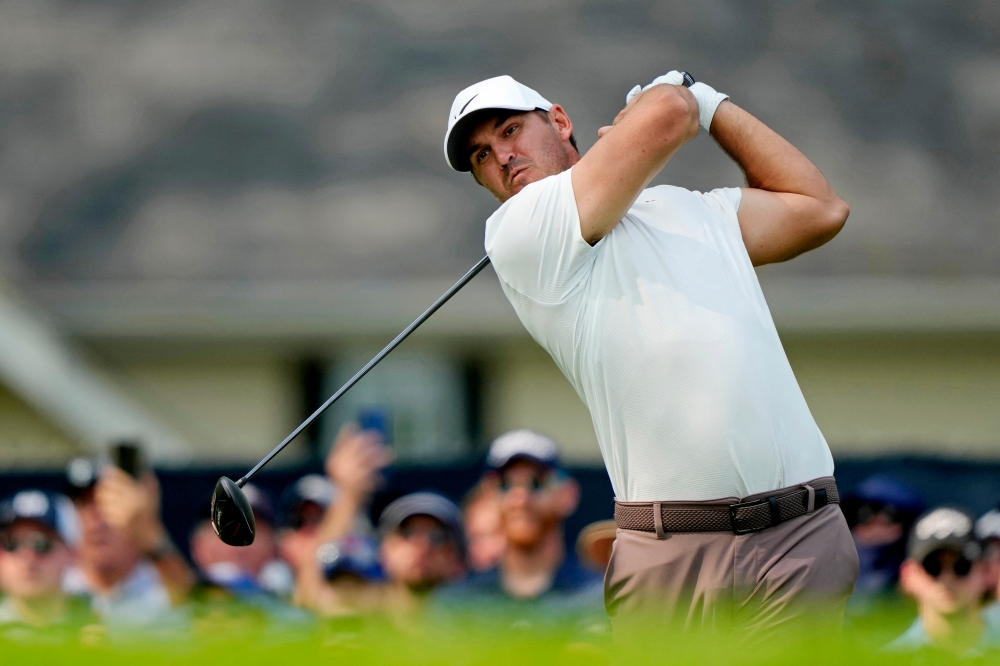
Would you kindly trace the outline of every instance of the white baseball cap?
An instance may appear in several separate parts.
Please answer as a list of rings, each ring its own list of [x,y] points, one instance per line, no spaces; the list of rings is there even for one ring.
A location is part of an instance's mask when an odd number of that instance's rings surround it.
[[[524,429],[518,429],[501,435],[494,440],[489,450],[487,458],[487,465],[496,469],[501,469],[516,458],[525,458],[530,459],[548,467],[559,467],[558,446],[552,438],[532,430]]]
[[[448,126],[444,141],[444,151],[446,160],[451,168],[460,172],[469,172],[471,168],[468,157],[465,153],[468,128],[465,120],[478,111],[496,109],[519,111],[531,111],[537,109],[548,111],[553,105],[532,89],[525,86],[509,76],[505,75],[481,81],[463,90],[455,97],[449,117]]]

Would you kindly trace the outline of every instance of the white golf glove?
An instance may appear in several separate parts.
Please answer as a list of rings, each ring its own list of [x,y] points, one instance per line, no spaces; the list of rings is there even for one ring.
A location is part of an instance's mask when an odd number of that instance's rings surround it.
[[[699,120],[701,127],[708,131],[715,113],[720,103],[730,96],[718,92],[710,86],[700,82],[696,82],[688,87],[698,103],[699,109]],[[675,69],[666,74],[658,77],[645,87],[635,86],[626,97],[626,104],[643,91],[660,84],[679,85],[684,85],[684,75]]]

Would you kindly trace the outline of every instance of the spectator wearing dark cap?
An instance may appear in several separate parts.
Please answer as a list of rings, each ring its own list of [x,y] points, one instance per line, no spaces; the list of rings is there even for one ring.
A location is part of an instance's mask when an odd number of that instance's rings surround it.
[[[450,603],[472,603],[487,609],[510,612],[524,618],[526,612],[535,609],[534,620],[565,620],[575,616],[588,622],[597,618],[606,623],[603,601],[602,577],[582,567],[572,552],[567,552],[563,524],[575,511],[579,501],[579,485],[560,468],[556,443],[551,438],[530,430],[516,430],[498,437],[491,446],[486,462],[499,477],[501,526],[507,543],[495,569],[470,576],[447,592],[446,601]]]
[[[876,475],[866,479],[842,499],[841,505],[859,556],[860,572],[848,608],[850,615],[863,615],[875,607],[874,601],[893,599],[901,565],[906,556],[907,537],[915,519],[924,511],[924,503],[915,491],[891,476]]]
[[[71,503],[65,496],[38,490],[24,490],[0,502],[0,590],[4,595],[0,608],[0,635],[9,637],[18,627],[43,628],[79,623],[90,618],[85,602],[81,603],[64,593],[61,586],[62,578],[74,558],[74,548],[79,540],[79,524]]]
[[[379,532],[381,539],[380,560],[387,582],[383,600],[384,606],[389,613],[397,616],[412,615],[423,610],[430,594],[441,586],[459,579],[466,573],[467,550],[460,509],[453,502],[438,494],[429,492],[418,492],[401,497],[386,507],[379,520]]]
[[[994,647],[981,614],[983,595],[986,589],[986,570],[980,545],[974,536],[974,518],[962,509],[941,506],[925,514],[916,521],[908,541],[907,554],[900,571],[900,583],[903,590],[915,600],[918,608],[918,618],[905,633],[887,646],[889,651],[913,651],[925,648],[935,648],[961,655],[973,655],[985,649]]]
[[[334,542],[351,533],[371,533],[371,528],[366,515],[373,494],[384,482],[382,470],[393,461],[393,452],[385,445],[379,432],[372,430],[359,430],[353,423],[342,428],[325,462],[326,481],[335,489],[328,504],[319,516],[282,536],[281,553],[295,570],[296,586],[294,597],[296,604],[322,612],[328,603],[324,600],[329,591],[324,576],[325,565],[321,560],[320,546]]]
[[[163,628],[180,617],[171,610],[186,601],[195,580],[193,571],[171,541],[160,517],[160,488],[155,476],[147,468],[137,479],[114,466],[101,466],[92,460],[78,459],[69,464],[67,475],[74,505],[80,518],[81,538],[75,566],[68,571],[63,584],[68,592],[89,596],[95,613],[114,624]]]
[[[276,595],[280,597],[290,597],[294,588],[294,577],[290,566],[278,557],[273,506],[267,494],[253,484],[247,483],[242,490],[249,501],[255,517],[256,531],[254,542],[250,546],[234,547],[223,543],[216,534],[210,520],[206,518],[198,524],[191,536],[191,552],[192,558],[204,580],[229,592],[238,598],[257,597],[261,595]]]

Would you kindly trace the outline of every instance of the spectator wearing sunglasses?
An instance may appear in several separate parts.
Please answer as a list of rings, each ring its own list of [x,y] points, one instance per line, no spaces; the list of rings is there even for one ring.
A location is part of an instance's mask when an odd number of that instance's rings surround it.
[[[939,507],[923,515],[915,523],[907,545],[907,557],[900,568],[900,583],[903,590],[917,602],[918,616],[913,625],[901,636],[887,646],[889,651],[914,651],[927,648],[942,650],[960,655],[971,656],[996,646],[991,638],[982,615],[982,600],[987,587],[987,574],[981,547],[974,534],[974,518],[963,510],[950,507]]]
[[[565,547],[564,521],[576,511],[580,497],[579,484],[562,470],[559,464],[557,445],[551,438],[530,430],[515,430],[498,437],[491,447],[486,461],[499,481],[501,527],[507,546],[492,570],[473,575],[443,595],[451,603],[472,603],[487,612],[505,613],[519,622],[542,623],[549,621],[578,621],[585,629],[606,630],[607,619],[603,604],[603,582],[601,576],[582,567],[573,553]]]
[[[19,632],[76,624],[89,618],[85,601],[68,597],[61,588],[62,577],[72,562],[79,535],[78,521],[71,502],[64,496],[38,490],[24,490],[0,503],[0,589],[4,594],[0,607],[0,635],[12,639]]]

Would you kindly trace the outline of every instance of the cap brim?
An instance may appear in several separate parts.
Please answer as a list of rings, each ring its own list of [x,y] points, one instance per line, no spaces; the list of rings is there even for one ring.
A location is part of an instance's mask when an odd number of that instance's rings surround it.
[[[523,461],[534,463],[549,469],[557,469],[559,466],[555,460],[541,458],[527,453],[515,453],[492,467],[497,470],[502,470],[516,462]]]
[[[921,562],[932,553],[939,550],[946,550],[961,554],[965,554],[967,548],[971,546],[978,549],[978,543],[973,539],[946,538],[940,540],[934,539],[918,543],[913,546],[908,554],[909,559],[919,562]]]
[[[472,171],[468,151],[468,139],[474,128],[484,119],[499,112],[525,113],[540,107],[530,106],[491,106],[470,111],[456,122],[448,131],[445,138],[446,154],[449,165],[453,170],[460,172],[468,172]]]

